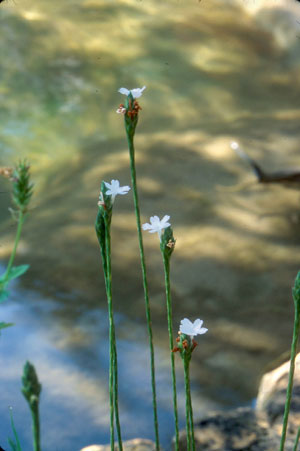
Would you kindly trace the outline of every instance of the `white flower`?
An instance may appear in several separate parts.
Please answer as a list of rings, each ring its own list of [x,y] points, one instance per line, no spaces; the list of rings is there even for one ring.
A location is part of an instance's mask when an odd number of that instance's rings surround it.
[[[193,324],[189,319],[185,318],[181,321],[180,326],[180,332],[186,335],[189,335],[192,340],[194,336],[199,335],[206,333],[209,330],[201,327],[203,323],[203,321],[199,319],[196,319]]]
[[[151,233],[158,233],[161,240],[161,236],[162,230],[170,226],[171,224],[167,221],[171,218],[169,217],[171,216],[165,215],[162,219],[161,221],[158,216],[154,216],[150,217],[150,224],[146,223],[142,225],[143,230],[148,230],[150,234]]]
[[[146,86],[143,86],[143,88],[136,88],[131,90],[127,90],[129,89],[123,87],[119,89],[118,93],[119,92],[127,96],[131,93],[133,97],[133,98],[137,98],[141,97],[141,96],[143,92],[145,88],[146,90]]]
[[[104,182],[105,185],[107,189],[106,194],[107,195],[111,195],[112,197],[111,201],[113,205],[116,195],[123,195],[127,194],[131,187],[127,186],[120,187],[120,184],[118,180],[111,180],[111,183]]]

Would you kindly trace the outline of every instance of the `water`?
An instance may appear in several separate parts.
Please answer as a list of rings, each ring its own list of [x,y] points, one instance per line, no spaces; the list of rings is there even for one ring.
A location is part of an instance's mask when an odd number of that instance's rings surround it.
[[[2,388],[0,412],[1,420],[0,434],[2,447],[6,449],[8,436],[12,437],[9,412],[9,405],[13,408],[13,416],[23,450],[31,449],[31,430],[29,409],[20,391],[22,369],[26,359],[34,363],[42,386],[40,409],[41,416],[42,446],[43,450],[76,450],[93,443],[109,443],[108,356],[108,319],[106,311],[100,309],[81,315],[79,321],[52,321],[56,314],[57,304],[49,299],[42,298],[34,291],[23,291],[16,283],[11,292],[11,300],[2,306],[2,315],[6,321],[14,322],[15,326],[3,332],[1,338],[1,358],[3,371],[0,376]],[[151,425],[152,414],[147,339],[144,327],[120,315],[116,315],[116,325],[121,337],[118,341],[120,408],[120,416],[124,438],[128,439],[136,436],[148,438],[153,436]],[[165,349],[156,348],[160,427],[164,446],[170,443],[173,429],[171,384],[168,354]],[[180,407],[184,413],[183,382],[179,381]],[[129,334],[123,331],[129,327],[134,330],[135,339]],[[213,406],[208,400],[202,403],[202,409]],[[184,417],[180,414],[180,423],[184,425]]]
[[[229,407],[252,402],[267,364],[289,348],[293,311],[290,289],[299,266],[299,187],[258,186],[246,165],[230,150],[230,141],[235,140],[267,170],[299,166],[300,24],[299,2],[270,0],[216,2],[135,0],[28,1],[6,1],[0,5],[0,47],[1,61],[0,102],[1,164],[9,165],[21,156],[30,159],[35,188],[31,212],[25,224],[16,264],[30,263],[30,270],[13,289],[13,298],[1,307],[1,319],[17,323],[13,328],[3,331],[0,344],[5,370],[1,374],[1,446],[10,432],[8,405],[12,405],[15,421],[26,449],[30,449],[30,416],[19,391],[21,370],[26,360],[34,361],[43,385],[42,406],[43,448],[71,451],[92,443],[108,442],[107,387],[107,320],[105,292],[97,240],[93,229],[101,180],[120,179],[121,185],[130,185],[127,149],[121,117],[114,112],[123,98],[117,91],[122,86],[130,88],[146,86],[136,139],[138,174],[143,223],[149,221],[149,216],[169,214],[177,241],[171,269],[175,325],[184,317],[203,318],[209,330],[194,353],[192,371],[195,412],[198,417],[213,407]],[[140,436],[153,438],[149,381],[144,380],[148,363],[144,308],[132,198],[128,195],[116,200],[112,229],[114,297],[120,350],[120,409],[125,438]],[[156,237],[144,234],[157,358],[160,415],[163,444],[167,444],[172,435],[168,359],[168,344],[162,266]],[[0,179],[1,258],[4,263],[9,257],[15,230],[8,213],[10,184]],[[184,401],[180,387],[181,414]]]

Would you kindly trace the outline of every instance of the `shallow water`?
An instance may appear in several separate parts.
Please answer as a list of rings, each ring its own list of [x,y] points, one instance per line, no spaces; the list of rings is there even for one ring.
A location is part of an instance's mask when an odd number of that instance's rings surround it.
[[[35,365],[42,387],[40,407],[42,439],[42,450],[77,450],[92,443],[109,443],[109,400],[107,386],[108,364],[108,319],[107,312],[101,309],[83,312],[75,322],[67,318],[54,320],[58,308],[57,303],[50,299],[42,298],[37,292],[23,290],[16,284],[12,287],[10,301],[2,307],[3,317],[16,324],[2,333],[0,346],[2,366],[0,377],[2,387],[0,409],[1,425],[0,430],[1,446],[6,448],[8,437],[13,437],[10,422],[10,407],[12,407],[14,421],[23,450],[31,449],[31,434],[30,417],[27,405],[20,391],[22,370],[25,361],[29,360]],[[147,340],[145,329],[139,323],[131,321],[123,315],[116,315],[116,323],[119,339],[117,344],[119,366],[120,416],[124,439],[135,437],[152,437],[151,424],[152,415]],[[159,408],[159,416],[162,444],[167,448],[172,438],[173,422],[172,412],[171,383],[167,350],[156,347]],[[200,412],[213,407],[214,404],[198,392],[194,405]],[[182,373],[179,368],[180,379],[178,385],[180,411],[184,413]],[[184,425],[184,416],[180,414],[180,425]],[[134,331],[134,335],[127,332],[128,327]]]
[[[27,358],[36,364],[44,388],[42,402],[44,445],[72,451],[91,442],[108,442],[108,418],[105,412],[107,373],[107,324],[105,293],[98,246],[93,228],[100,181],[118,178],[123,186],[131,183],[122,118],[114,112],[123,98],[117,91],[120,86],[134,87],[146,85],[136,139],[136,149],[142,216],[144,222],[153,214],[169,214],[177,241],[171,269],[175,325],[185,316],[203,318],[209,330],[195,354],[192,370],[197,417],[213,406],[231,407],[241,403],[251,403],[266,365],[289,348],[293,310],[290,289],[299,266],[299,187],[258,186],[248,167],[229,149],[230,140],[237,140],[250,155],[269,171],[299,165],[300,31],[300,3],[286,0],[213,1],[171,0],[166,2],[125,0],[115,1],[89,0],[24,2],[5,1],[0,7],[0,40],[1,66],[0,101],[1,164],[8,165],[24,155],[30,159],[35,186],[32,210],[24,228],[17,263],[30,263],[30,270],[14,289],[13,299],[0,307],[4,321],[14,320],[16,326],[3,332],[1,339],[1,361],[7,361],[1,407],[1,441],[6,440],[9,417],[7,406],[13,405],[15,421],[29,450],[29,415],[19,390],[21,368]],[[119,323],[121,416],[126,437],[153,437],[150,405],[149,384],[142,383],[147,357],[144,309],[132,199],[129,195],[116,200],[113,222],[113,261],[114,301]],[[144,235],[159,375],[160,409],[164,445],[171,436],[170,399],[165,399],[168,371],[168,350],[161,260],[156,236]],[[1,260],[7,262],[15,230],[8,213],[10,184],[0,179]]]

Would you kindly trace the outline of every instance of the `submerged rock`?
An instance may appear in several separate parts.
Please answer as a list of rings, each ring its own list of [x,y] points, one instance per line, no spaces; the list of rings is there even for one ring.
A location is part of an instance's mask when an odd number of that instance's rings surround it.
[[[155,443],[150,440],[137,438],[132,440],[126,441],[123,442],[123,447],[124,451],[155,451]],[[83,451],[110,451],[110,445],[91,445],[80,450]],[[118,450],[118,446],[116,443],[115,448],[115,450]]]

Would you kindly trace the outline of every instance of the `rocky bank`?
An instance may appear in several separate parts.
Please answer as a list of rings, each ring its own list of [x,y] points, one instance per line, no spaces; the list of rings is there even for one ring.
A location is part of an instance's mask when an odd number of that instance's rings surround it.
[[[203,451],[274,451],[279,449],[280,438],[285,401],[286,389],[288,380],[289,362],[285,363],[274,370],[265,374],[262,379],[259,388],[255,408],[241,407],[224,412],[212,412],[202,419],[195,422],[195,429],[196,449]],[[300,352],[297,356],[294,380],[294,384],[289,421],[288,433],[285,450],[292,451],[297,430],[300,425]],[[129,451],[155,451],[155,446],[153,442],[143,439],[135,439],[124,443],[124,450]],[[85,448],[80,451],[109,451],[110,447],[106,445],[93,445]],[[186,438],[184,429],[180,434],[180,451],[186,451]]]

